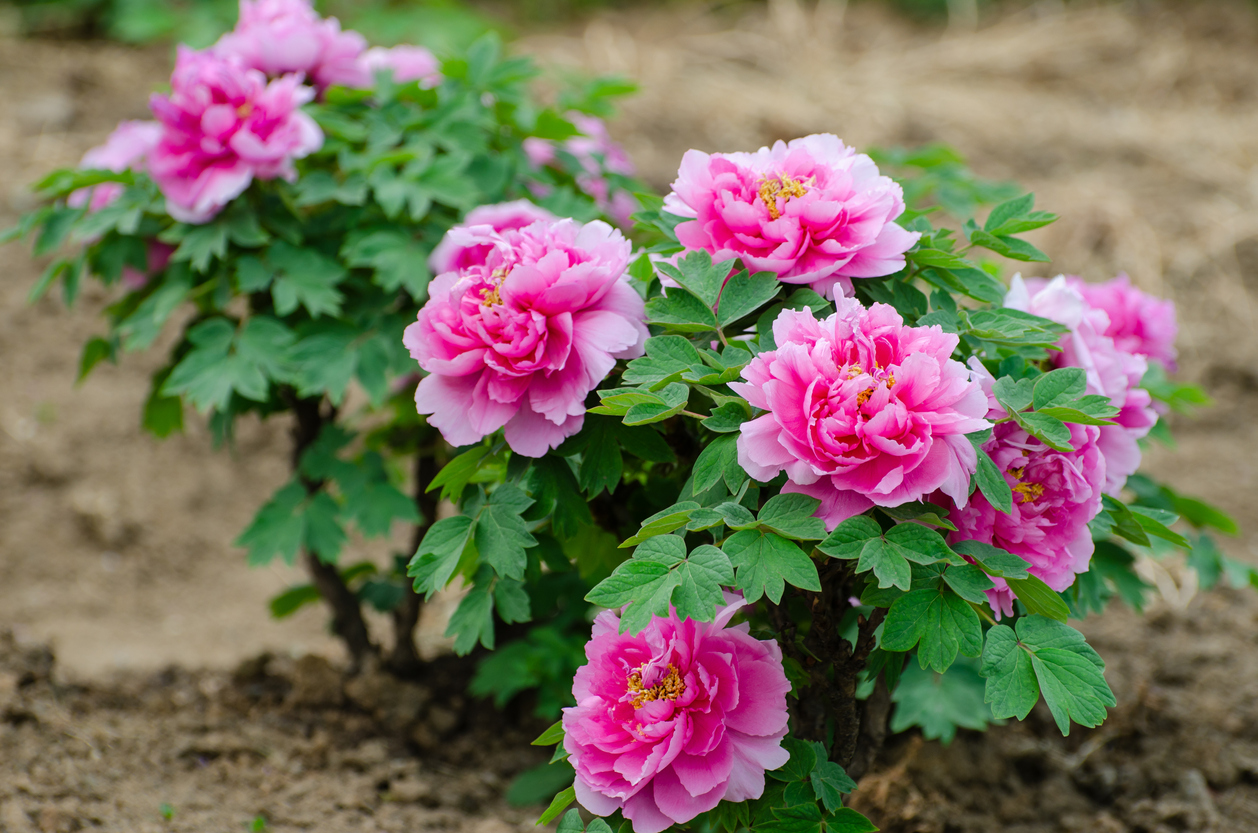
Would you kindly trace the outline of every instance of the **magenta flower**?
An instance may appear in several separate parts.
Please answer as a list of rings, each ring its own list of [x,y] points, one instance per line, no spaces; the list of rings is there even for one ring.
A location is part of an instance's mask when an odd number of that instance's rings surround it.
[[[620,233],[601,221],[582,225],[566,218],[550,223],[538,222],[519,230],[495,231],[486,225],[451,229],[449,235],[457,247],[492,246],[484,262],[438,275],[429,286],[430,298],[404,333],[404,343],[427,374],[415,392],[417,407],[453,446],[468,445],[505,426],[505,439],[514,452],[537,458],[580,429],[585,415],[585,398],[613,368],[617,359],[640,356],[647,333],[643,300],[625,279],[632,246]]]
[[[107,170],[120,173],[129,170],[144,170],[146,159],[161,135],[162,125],[155,121],[122,121],[102,145],[92,148],[85,153],[80,163],[79,168]],[[87,205],[89,211],[97,211],[109,205],[121,195],[124,189],[123,184],[110,182],[76,190],[71,193],[67,201],[72,208]]]
[[[411,45],[400,45],[390,48],[376,47],[367,50],[362,57],[362,61],[369,74],[374,76],[375,72],[382,70],[391,70],[394,82],[400,84],[418,80],[423,88],[432,88],[438,86],[443,79],[439,62],[432,52],[425,48]]]
[[[678,240],[689,250],[708,250],[715,260],[740,258],[751,271],[772,271],[785,283],[806,284],[825,296],[852,295],[851,278],[881,277],[905,267],[905,253],[921,235],[904,229],[893,221],[905,211],[901,186],[880,173],[869,156],[857,153],[832,134],[816,134],[749,153],[708,154],[692,149],[684,155],[678,177],[665,201],[666,211],[689,219],[677,226]]]
[[[564,115],[581,132],[558,145],[554,142],[536,137],[525,138],[523,145],[526,156],[534,167],[539,168],[554,164],[558,148],[574,156],[581,169],[575,176],[578,187],[594,199],[600,210],[622,227],[629,225],[631,216],[640,207],[635,197],[622,189],[613,190],[607,174],[630,176],[636,174],[636,168],[622,146],[612,139],[603,119],[576,111],[570,111]],[[545,186],[539,186],[538,195],[545,196]]]
[[[949,357],[958,345],[957,335],[944,333],[940,327],[907,327],[893,307],[877,303],[867,310],[857,300],[840,297],[834,315],[817,322],[811,310],[782,310],[772,327],[777,349],[759,354],[742,372],[746,382],[730,384],[753,405],[768,412],[742,425],[737,444],[738,462],[750,476],[765,483],[784,469],[789,480],[782,491],[803,493],[822,500],[816,515],[830,528],[874,506],[898,506],[941,490],[964,507],[978,458],[966,434],[987,429],[988,400],[968,368]]]
[[[1086,572],[1095,546],[1087,524],[1100,512],[1106,479],[1105,459],[1099,446],[1099,427],[1070,424],[1072,452],[1058,452],[1028,434],[1011,421],[995,425],[991,439],[983,446],[1013,491],[1012,513],[998,512],[978,490],[965,507],[952,506],[949,518],[959,529],[950,535],[950,542],[974,540],[1000,547],[1023,558],[1029,565],[1028,570],[1058,592],[1069,587],[1078,573]],[[996,616],[1013,614],[1013,594],[1004,580],[993,576],[994,589],[986,592]],[[989,419],[996,420],[1006,415],[1004,410],[991,395],[993,379],[976,357],[969,362],[988,396]]]
[[[459,227],[487,226],[498,232],[521,229],[540,221],[550,222],[557,219],[553,214],[529,201],[521,200],[477,207],[466,215]],[[428,264],[433,274],[465,269],[475,265],[483,265],[495,245],[489,242],[473,243],[460,242],[455,236],[445,235],[430,256]]]
[[[1138,440],[1146,436],[1157,420],[1149,392],[1138,387],[1147,369],[1146,357],[1124,351],[1105,333],[1111,324],[1104,310],[1090,306],[1080,291],[1060,276],[1050,281],[1034,278],[1026,281],[1015,275],[1004,306],[1048,318],[1071,329],[1060,344],[1061,352],[1051,355],[1055,367],[1081,367],[1087,372],[1087,393],[1106,395],[1121,412],[1113,419],[1118,424],[1100,427],[1099,446],[1106,460],[1107,493],[1117,495],[1130,475],[1140,467],[1141,455]]]
[[[342,31],[336,18],[321,18],[308,0],[240,0],[239,19],[234,30],[222,36],[211,50],[220,56],[239,60],[243,65],[274,77],[290,73],[301,73],[320,89],[332,85],[368,87],[372,84],[372,73],[361,59],[366,49],[366,40],[354,31]]]
[[[204,223],[247,188],[253,179],[294,178],[293,160],[307,155],[322,146],[323,136],[315,121],[297,108],[313,97],[313,91],[291,75],[267,83],[264,75],[233,60],[180,47],[169,96],[154,94],[150,106],[163,127],[162,137],[149,155],[149,172],[167,198],[167,210],[175,219],[189,223]]]
[[[1087,283],[1077,276],[1066,276],[1067,283],[1081,294],[1091,307],[1105,312],[1109,322],[1103,334],[1113,339],[1116,347],[1120,350],[1159,362],[1171,372],[1176,368],[1177,352],[1175,346],[1177,334],[1176,310],[1173,302],[1150,295],[1131,285],[1127,275],[1123,273],[1112,279],[1098,284]]]
[[[577,671],[573,691],[577,706],[563,710],[564,746],[576,771],[576,800],[593,814],[608,815],[619,808],[632,823],[635,833],[658,833],[677,823],[687,822],[724,800],[738,802],[762,796],[766,772],[785,765],[790,755],[780,746],[789,722],[785,698],[791,687],[784,674],[780,649],[775,641],[751,638],[748,625],[726,626],[745,602],[727,593],[727,606],[719,608],[713,623],[657,617],[637,636],[618,633],[619,617],[609,610],[596,617],[591,641],[585,646],[588,663]]]

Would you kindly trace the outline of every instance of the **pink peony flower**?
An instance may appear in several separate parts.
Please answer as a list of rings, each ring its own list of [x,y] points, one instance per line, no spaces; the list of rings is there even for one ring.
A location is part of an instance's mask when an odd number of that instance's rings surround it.
[[[87,151],[82,158],[79,167],[83,169],[97,169],[118,172],[144,169],[146,159],[161,135],[162,125],[155,121],[125,121],[120,123],[103,144]],[[80,189],[71,193],[67,201],[71,207],[88,206],[88,210],[93,212],[102,209],[120,197],[125,187],[119,183],[102,183],[91,187]]]
[[[889,305],[876,304],[867,310],[856,299],[838,298],[836,313],[818,322],[810,309],[782,311],[772,326],[777,349],[761,353],[742,371],[745,381],[730,384],[754,406],[769,412],[742,425],[737,444],[738,462],[756,481],[769,481],[784,469],[789,480],[782,491],[808,494],[822,501],[817,513],[830,529],[875,505],[896,506],[941,490],[964,507],[978,458],[966,434],[987,429],[988,404],[981,387],[964,365],[950,358],[959,338],[937,327],[906,327],[900,315]]]
[[[505,439],[515,453],[538,458],[580,429],[585,416],[585,398],[612,369],[617,359],[640,356],[647,333],[643,300],[625,279],[632,246],[620,233],[601,221],[582,225],[568,219],[537,223],[520,230],[494,231],[489,225],[450,229],[449,235],[457,247],[493,246],[483,262],[437,276],[429,287],[430,298],[404,333],[404,344],[427,373],[416,390],[416,406],[453,446],[467,445],[505,426]]]
[[[175,250],[175,247],[151,238],[146,244],[147,254],[147,263],[145,271],[141,271],[131,266],[123,266],[121,280],[123,287],[129,291],[133,291],[144,287],[152,277],[162,272],[168,264]]]
[[[392,48],[377,47],[369,49],[363,54],[362,61],[369,74],[374,77],[375,72],[382,70],[391,70],[394,82],[400,84],[418,80],[423,88],[432,88],[438,86],[443,79],[439,62],[432,52],[423,47],[408,45],[400,45]]]
[[[307,155],[322,146],[323,136],[315,121],[297,108],[312,99],[313,91],[292,74],[268,83],[262,73],[213,54],[180,47],[169,96],[154,94],[150,106],[163,127],[162,137],[149,155],[150,174],[166,196],[168,213],[180,222],[204,223],[247,188],[253,179],[294,178],[293,160]]]
[[[1028,434],[1011,421],[995,425],[992,438],[983,446],[1013,491],[1012,513],[998,512],[979,490],[973,494],[967,507],[952,507],[949,518],[959,529],[950,535],[950,541],[974,540],[1000,547],[1028,561],[1030,573],[1045,581],[1056,592],[1069,588],[1078,573],[1086,572],[1095,546],[1087,524],[1100,512],[1106,479],[1105,459],[1098,444],[1101,430],[1096,426],[1070,425],[1072,452],[1058,452]],[[1004,579],[994,577],[995,589],[986,592],[996,616],[1012,614],[1014,596]],[[997,420],[1006,414],[990,393],[993,379],[976,357],[969,361],[989,398],[988,419]]]
[[[372,73],[362,60],[366,47],[366,40],[354,31],[342,31],[336,18],[321,18],[308,0],[240,0],[239,19],[234,30],[222,36],[210,50],[223,57],[238,59],[243,65],[271,76],[300,73],[321,88],[333,85],[368,87],[372,84]]]
[[[905,211],[901,186],[881,174],[869,156],[857,153],[832,134],[816,134],[749,153],[708,154],[692,149],[684,155],[678,177],[665,201],[665,211],[689,219],[676,227],[678,239],[687,249],[709,251],[715,260],[739,257],[751,271],[772,271],[785,283],[806,284],[827,297],[853,294],[852,278],[879,277],[897,272],[905,266],[904,254],[921,235],[904,229],[893,221]]]
[[[582,170],[574,176],[579,188],[594,199],[600,210],[622,227],[629,225],[631,216],[639,207],[636,197],[620,188],[613,193],[607,173],[629,176],[636,174],[636,169],[624,148],[612,139],[603,119],[576,111],[570,111],[564,115],[581,132],[557,146],[574,156]],[[528,137],[523,142],[524,153],[533,166],[539,168],[554,164],[557,156],[555,142],[537,137]]]
[[[459,227],[488,226],[494,231],[520,230],[538,221],[550,222],[557,219],[553,214],[529,201],[521,200],[477,207],[467,214]],[[459,242],[448,234],[440,242],[430,256],[428,265],[433,274],[464,269],[474,265],[483,265],[494,246],[491,242],[471,244]]]
[[[727,606],[719,608],[713,624],[659,617],[638,635],[618,634],[619,617],[609,610],[596,617],[591,640],[586,647],[587,664],[577,671],[573,691],[577,706],[563,710],[564,746],[575,769],[576,800],[589,812],[606,816],[619,808],[632,822],[635,833],[658,833],[677,823],[687,822],[724,800],[738,802],[762,796],[766,771],[783,766],[790,756],[780,743],[787,730],[786,694],[790,691],[777,642],[750,637],[748,624],[726,627],[744,601],[727,593]]]
[[[1098,284],[1087,283],[1077,276],[1066,276],[1067,283],[1081,294],[1090,306],[1106,313],[1109,323],[1103,334],[1113,339],[1116,347],[1120,350],[1159,362],[1169,370],[1175,370],[1177,353],[1175,346],[1177,334],[1176,310],[1173,302],[1150,295],[1131,285],[1127,275],[1123,273],[1112,279]]]
[[[1099,446],[1106,460],[1107,493],[1117,496],[1130,475],[1140,467],[1141,455],[1138,440],[1147,435],[1157,420],[1150,394],[1138,386],[1148,368],[1146,358],[1121,350],[1107,334],[1111,322],[1104,310],[1090,306],[1080,291],[1069,284],[1063,275],[1048,281],[1035,278],[1026,281],[1016,274],[1004,306],[1048,318],[1071,329],[1060,344],[1061,352],[1051,356],[1055,367],[1082,367],[1087,373],[1087,393],[1106,395],[1121,412],[1113,420],[1119,424],[1100,427]]]

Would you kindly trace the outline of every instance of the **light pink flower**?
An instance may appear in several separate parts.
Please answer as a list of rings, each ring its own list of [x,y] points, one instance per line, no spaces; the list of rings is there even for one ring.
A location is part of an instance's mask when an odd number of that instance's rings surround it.
[[[743,371],[744,383],[730,383],[752,405],[768,412],[742,425],[737,444],[738,462],[750,476],[764,483],[785,469],[788,479],[783,491],[805,493],[822,501],[816,514],[829,528],[874,506],[898,506],[941,490],[962,506],[966,503],[970,478],[978,459],[966,434],[987,429],[987,399],[968,368],[949,357],[958,345],[957,335],[944,333],[940,327],[907,327],[893,307],[879,303],[866,310],[856,299],[840,297],[834,315],[817,322],[811,310],[782,310],[772,327],[777,349],[759,354]]]
[[[120,173],[129,170],[143,171],[145,167],[146,158],[160,137],[162,129],[161,124],[155,121],[122,121],[102,145],[92,148],[85,153],[80,163],[79,168],[107,170]],[[123,184],[111,182],[77,190],[70,194],[67,202],[72,208],[87,205],[89,211],[98,211],[111,203],[121,195],[124,189]]]
[[[295,178],[294,161],[320,148],[324,136],[312,118],[297,109],[313,97],[313,91],[292,74],[268,83],[263,73],[208,52],[197,52],[180,47],[169,96],[154,94],[150,106],[163,127],[162,137],[149,155],[149,172],[166,197],[168,212],[178,221],[203,224],[248,187],[252,179]]]
[[[1112,279],[1098,284],[1088,283],[1076,276],[1066,276],[1067,283],[1080,292],[1090,306],[1105,312],[1110,322],[1103,334],[1114,340],[1115,346],[1120,350],[1160,362],[1169,370],[1175,370],[1177,353],[1175,346],[1177,331],[1176,311],[1174,302],[1152,296],[1131,285],[1127,275],[1123,273]]]
[[[143,288],[154,276],[165,270],[176,248],[175,247],[152,238],[146,242],[146,268],[143,272],[131,266],[123,266],[121,282],[124,288],[130,291]]]
[[[783,766],[790,756],[780,743],[787,730],[786,696],[791,687],[784,674],[780,649],[775,641],[751,638],[748,625],[726,626],[745,602],[727,593],[727,606],[719,608],[713,623],[657,617],[637,636],[618,634],[619,618],[609,610],[598,615],[586,652],[589,663],[577,671],[572,690],[578,705],[563,710],[564,746],[576,771],[576,800],[589,812],[606,816],[619,808],[632,822],[635,833],[658,833],[677,823],[687,822],[723,801],[740,802],[763,795],[766,771]]]
[[[899,271],[905,264],[904,254],[921,235],[904,229],[893,221],[905,211],[901,186],[880,173],[869,156],[857,153],[832,134],[816,134],[752,152],[707,154],[693,149],[684,155],[678,177],[665,201],[665,211],[689,219],[676,227],[678,239],[687,249],[709,251],[715,261],[740,257],[751,271],[772,271],[785,283],[806,284],[828,297],[853,294],[852,278],[880,277]]]
[[[505,426],[505,439],[514,452],[537,458],[580,429],[585,415],[585,398],[613,368],[617,359],[640,356],[647,333],[643,300],[625,279],[632,246],[620,233],[601,221],[583,225],[566,219],[498,232],[487,226],[453,229],[448,233],[459,247],[492,246],[484,262],[436,276],[429,288],[430,298],[404,333],[404,343],[427,374],[416,390],[416,406],[453,446],[467,445]]]
[[[557,219],[553,214],[529,201],[523,199],[514,201],[477,207],[467,214],[459,227],[487,226],[498,232],[522,229],[538,221],[550,222]],[[469,244],[447,234],[439,243],[430,256],[428,265],[434,275],[484,264],[488,255],[494,248],[494,244],[487,242]]]
[[[425,89],[438,86],[443,81],[439,62],[432,52],[425,48],[411,45],[401,45],[390,48],[376,47],[367,50],[362,57],[363,64],[372,76],[378,71],[391,69],[394,82],[400,84],[418,80]]]
[[[1146,357],[1123,351],[1105,333],[1111,324],[1105,310],[1090,306],[1079,290],[1069,284],[1063,275],[1050,281],[1034,278],[1027,280],[1015,275],[1004,306],[1045,317],[1071,329],[1060,343],[1061,352],[1052,354],[1054,367],[1081,367],[1087,372],[1087,393],[1107,396],[1120,411],[1114,419],[1117,425],[1101,426],[1099,446],[1106,459],[1107,493],[1117,496],[1130,475],[1140,467],[1141,455],[1138,440],[1146,436],[1157,420],[1150,394],[1138,386],[1147,369]]]
[[[975,492],[965,508],[952,505],[949,518],[959,529],[950,535],[950,542],[973,540],[994,545],[1023,558],[1029,565],[1028,570],[1058,592],[1069,587],[1078,573],[1086,572],[1095,546],[1087,524],[1100,512],[1106,479],[1105,459],[1099,447],[1100,428],[1070,424],[1072,452],[1059,452],[1045,445],[1012,422],[997,424],[984,448],[1013,491],[1012,513],[997,512],[980,490]],[[995,588],[986,592],[996,616],[1013,614],[1013,594],[1004,580],[993,576]],[[969,362],[989,398],[988,418],[994,421],[1006,415],[990,392],[994,380],[976,357]]]
[[[221,56],[237,58],[246,66],[272,76],[299,73],[321,88],[333,85],[367,87],[372,84],[372,74],[362,61],[367,42],[358,32],[342,31],[336,18],[321,18],[308,0],[240,0],[239,19],[234,30],[225,35],[210,49]]]
[[[636,197],[622,189],[613,190],[607,174],[633,176],[637,170],[623,147],[612,139],[604,121],[597,117],[572,110],[564,115],[581,133],[562,142],[558,147],[575,157],[581,169],[575,176],[576,183],[582,191],[593,198],[601,211],[622,227],[629,225],[631,216],[639,207]],[[557,157],[555,142],[530,136],[523,141],[523,149],[531,164],[539,168],[554,164]],[[539,196],[545,196],[543,187]]]

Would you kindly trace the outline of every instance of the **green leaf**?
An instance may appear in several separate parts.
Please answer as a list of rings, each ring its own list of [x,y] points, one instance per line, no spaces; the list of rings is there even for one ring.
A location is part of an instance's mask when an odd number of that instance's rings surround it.
[[[306,497],[306,491],[299,482],[293,481],[280,488],[258,511],[250,524],[235,541],[235,545],[249,549],[249,562],[251,566],[265,565],[278,555],[291,565],[294,561],[304,539],[304,522],[299,510]]]
[[[652,389],[662,388],[667,384],[681,378],[682,374],[691,371],[697,374],[706,374],[706,368],[698,352],[692,344],[682,336],[666,335],[647,338],[644,347],[646,355],[629,363],[622,378],[626,384],[646,386]]]
[[[1014,414],[1016,420],[1021,427],[1053,449],[1067,453],[1073,450],[1070,430],[1061,420],[1043,413],[1030,412]]]
[[[371,268],[375,270],[374,282],[389,293],[403,287],[417,302],[427,298],[427,288],[431,275],[427,265],[428,254],[407,231],[399,228],[386,228],[367,232],[360,235],[350,234],[339,253],[349,266]]]
[[[863,546],[857,565],[857,573],[872,570],[880,588],[885,588],[893,586],[905,591],[910,589],[912,576],[911,568],[900,547],[888,542],[881,537],[868,539]]]
[[[856,515],[840,523],[818,547],[822,552],[833,557],[848,559],[859,558],[866,542],[873,538],[880,538],[883,530],[874,519],[866,515]]]
[[[621,548],[635,546],[648,538],[669,533],[687,525],[692,513],[699,508],[699,504],[692,501],[683,501],[651,515],[642,522],[639,532],[621,544]]]
[[[719,323],[723,328],[754,312],[774,298],[778,293],[782,286],[776,274],[771,272],[759,272],[751,275],[745,270],[740,270],[730,278],[721,291],[717,310]]]
[[[316,587],[311,584],[304,584],[291,587],[271,599],[269,603],[269,608],[273,618],[280,619],[291,615],[303,606],[320,601],[322,597]]]
[[[680,618],[705,622],[714,620],[715,608],[725,603],[722,586],[732,585],[735,579],[732,565],[727,555],[717,547],[709,545],[701,545],[690,553],[684,564],[679,565],[676,571],[680,576],[680,581],[673,595],[673,603]]]
[[[751,418],[745,406],[734,402],[728,402],[714,409],[709,417],[701,422],[704,427],[716,433],[731,433],[740,431],[742,424]]]
[[[1040,377],[1035,381],[1033,389],[1033,404],[1036,411],[1055,405],[1062,405],[1084,394],[1086,387],[1086,372],[1080,367],[1066,367],[1053,370]]]
[[[877,833],[879,828],[858,812],[850,808],[842,808],[833,813],[826,821],[826,833]]]
[[[462,493],[464,488],[480,468],[485,456],[491,451],[487,446],[482,445],[474,447],[450,460],[432,480],[425,491],[441,488],[440,500],[456,500]]]
[[[652,394],[655,401],[642,402],[635,404],[624,414],[623,421],[626,425],[639,425],[663,421],[679,413],[686,406],[690,391],[687,385],[679,383],[670,383],[656,394]]]
[[[346,535],[339,521],[340,508],[332,497],[324,491],[320,491],[309,500],[302,515],[304,524],[303,541],[304,545],[317,556],[320,561],[329,564],[335,563],[346,539]]]
[[[495,583],[493,593],[495,609],[505,624],[512,624],[526,622],[532,619],[530,599],[522,581],[503,579]]]
[[[427,530],[415,555],[409,563],[407,575],[415,579],[414,587],[415,593],[426,593],[427,598],[446,586],[459,564],[472,533],[473,519],[465,515],[458,515],[437,521]]]
[[[1034,383],[1031,379],[1023,379],[1015,380],[1010,377],[1000,377],[993,384],[993,394],[1000,404],[1011,414],[1025,410],[1032,404]]]
[[[142,419],[142,427],[158,438],[164,438],[176,431],[182,431],[183,427],[182,401],[176,396],[165,396],[162,391],[172,369],[166,367],[153,375],[149,395],[144,404]]]
[[[569,805],[575,801],[575,787],[571,786],[566,789],[558,793],[552,801],[548,808],[539,818],[537,824],[542,825],[548,824],[560,815]],[[578,813],[578,822],[580,817]],[[574,810],[570,812],[578,812]]]
[[[477,518],[474,534],[474,541],[481,558],[502,578],[522,579],[527,562],[525,550],[536,545],[537,541],[529,532],[521,513],[535,502],[517,488],[508,484],[498,486]]]
[[[208,271],[211,261],[216,258],[221,259],[225,258],[228,244],[228,227],[222,222],[213,222],[208,224],[189,227],[178,241],[172,240],[166,242],[179,242],[178,247],[171,257],[172,262],[189,262],[194,271],[203,274]]]
[[[315,319],[324,314],[339,315],[344,295],[335,287],[349,274],[339,262],[311,248],[299,248],[280,240],[266,254],[267,263],[276,273],[271,289],[276,311],[280,316],[287,316],[301,306]]]
[[[583,833],[585,826],[579,811],[575,809],[568,811],[561,820],[556,833]]]
[[[848,776],[840,765],[829,760],[825,746],[820,743],[812,742],[816,762],[810,774],[809,779],[817,797],[823,804],[828,813],[835,813],[842,805],[842,795],[853,792],[857,787],[856,782]]]
[[[700,495],[723,479],[730,492],[735,494],[748,477],[737,462],[736,435],[726,434],[716,438],[701,452],[694,465],[693,473],[692,494]]]
[[[116,363],[116,342],[99,337],[91,337],[84,346],[80,361],[76,383],[81,383],[101,361],[108,359],[112,363]]]
[[[977,454],[978,462],[975,477],[979,490],[992,506],[999,511],[1009,515],[1012,511],[1012,489],[1007,481],[988,453],[976,444],[975,449]]]
[[[1015,555],[986,543],[970,540],[953,543],[951,548],[956,552],[974,559],[982,570],[989,575],[1018,579],[1027,577],[1028,562]]]
[[[493,602],[488,582],[483,584],[478,581],[462,600],[451,617],[444,635],[448,637],[455,637],[453,648],[457,656],[464,656],[471,652],[478,642],[487,649],[493,650],[494,644]],[[478,579],[483,578],[483,572],[478,575]]]
[[[1191,542],[1183,536],[1169,529],[1169,524],[1173,523],[1178,519],[1175,514],[1152,508],[1138,505],[1131,505],[1129,508],[1135,520],[1146,533],[1170,542],[1186,549],[1191,549]]]
[[[745,530],[734,533],[725,541],[723,548],[737,572],[736,585],[743,590],[748,602],[754,602],[765,596],[776,604],[781,602],[785,583],[807,590],[820,591],[820,583],[816,565],[797,545],[775,533],[756,530]]]
[[[584,428],[577,438],[578,447],[584,447],[578,478],[582,490],[592,498],[606,489],[613,494],[620,482],[623,470],[623,460],[617,439],[618,433],[618,420],[602,416],[587,416]],[[653,429],[643,428],[648,431]]]
[[[779,781],[790,782],[807,780],[817,764],[819,754],[822,760],[827,760],[828,756],[823,746],[791,737],[783,738],[782,745],[789,753],[788,762],[778,769],[765,773],[770,777]]]
[[[1008,258],[1026,262],[1049,262],[1051,259],[1036,247],[1022,239],[1005,235],[994,235],[978,229],[971,229],[969,235],[971,244],[986,248]]]
[[[659,270],[673,279],[680,287],[700,301],[709,311],[717,306],[718,298],[733,265],[733,261],[725,261],[714,264],[709,253],[701,250],[689,252],[685,257],[679,259],[676,266],[663,262],[656,265]]]
[[[557,721],[553,724],[537,738],[532,741],[530,745],[539,746],[551,746],[562,743],[564,736],[563,722],[562,719]]]
[[[931,668],[942,674],[955,661],[958,651],[967,656],[978,656],[982,650],[982,632],[978,616],[970,605],[945,585],[912,590],[891,604],[885,621],[881,645],[885,650],[905,652],[917,646],[918,660],[922,668]]]
[[[1062,735],[1068,735],[1071,720],[1086,727],[1098,726],[1106,717],[1106,707],[1116,706],[1116,701],[1103,675],[1104,663],[1079,632],[1060,622],[1033,615],[1018,620],[1015,630],[1003,625],[994,627],[989,631],[983,657],[981,673],[988,678],[986,696],[995,716],[1025,718],[1042,693]]]
[[[1006,578],[1007,583],[1015,595],[1026,607],[1029,612],[1060,621],[1065,622],[1069,615],[1069,608],[1059,594],[1052,590],[1040,579],[1033,575],[1029,575],[1025,578]]]
[[[960,596],[966,600],[980,605],[987,602],[985,591],[994,589],[995,585],[980,568],[969,564],[949,566],[943,575],[945,583]]]
[[[820,519],[812,516],[820,504],[818,499],[806,495],[793,493],[785,493],[770,498],[760,510],[758,520],[760,525],[785,537],[800,540],[820,540],[827,537],[824,522]]]
[[[910,663],[904,670],[898,686],[892,692],[891,699],[896,705],[890,726],[892,732],[899,733],[913,726],[919,726],[926,740],[940,740],[947,746],[954,738],[958,727],[981,731],[993,720],[992,713],[984,698],[985,681],[969,662],[956,662],[944,675],[922,669],[918,665]]]
[[[699,547],[687,557],[684,539],[674,535],[664,535],[648,539],[638,546],[632,558],[618,566],[612,574],[587,594],[586,601],[610,608],[629,606],[622,615],[621,632],[639,633],[654,616],[668,616],[670,603],[676,607],[679,617],[712,622],[716,606],[724,602],[721,586],[734,583],[734,574],[727,555],[717,548],[707,545]]]
[[[680,332],[703,332],[717,329],[717,320],[711,308],[693,295],[681,289],[670,287],[665,290],[664,296],[651,299],[646,304],[648,323],[665,325]]]
[[[1034,207],[1034,193],[1029,193],[1000,203],[991,211],[984,225],[984,229],[991,233],[1000,233],[1006,223],[1026,215]]]

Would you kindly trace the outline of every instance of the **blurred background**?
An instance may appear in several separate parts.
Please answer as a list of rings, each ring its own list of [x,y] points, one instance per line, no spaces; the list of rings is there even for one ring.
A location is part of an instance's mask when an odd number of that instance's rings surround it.
[[[1151,447],[1148,460],[1156,474],[1225,508],[1252,534],[1258,523],[1249,495],[1258,483],[1258,327],[1258,172],[1258,15],[1252,2],[1091,2],[967,0],[772,0],[757,2],[530,0],[509,3],[397,0],[330,0],[320,6],[379,43],[419,42],[448,53],[493,27],[556,73],[619,74],[640,84],[610,127],[652,186],[665,192],[685,149],[735,151],[815,132],[835,132],[859,149],[945,142],[960,150],[980,177],[1021,182],[1062,219],[1033,239],[1056,259],[1042,273],[1071,272],[1097,281],[1126,270],[1137,285],[1178,303],[1182,376],[1209,389],[1217,406],[1176,424],[1179,450]],[[171,662],[222,667],[261,650],[336,652],[317,607],[277,624],[267,619],[265,602],[294,579],[283,566],[251,573],[230,543],[257,504],[285,478],[283,425],[246,424],[235,447],[214,452],[195,419],[186,433],[161,443],[138,429],[138,416],[152,368],[143,354],[101,369],[81,388],[74,387],[79,349],[107,298],[98,287],[68,314],[55,296],[28,307],[25,295],[42,267],[17,243],[5,248],[0,302],[0,621],[55,644],[65,668],[87,674],[118,668],[155,668]],[[72,165],[122,118],[146,118],[148,94],[167,79],[175,41],[206,45],[233,23],[231,0],[9,0],[0,8],[0,227],[34,204],[28,186],[52,168]],[[1223,543],[1235,558],[1258,559],[1248,536]],[[428,649],[439,650],[441,610],[429,610]]]

